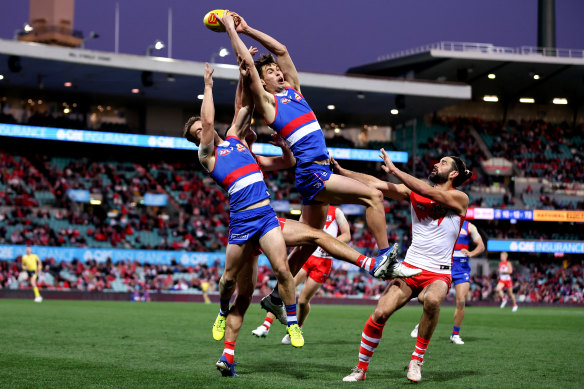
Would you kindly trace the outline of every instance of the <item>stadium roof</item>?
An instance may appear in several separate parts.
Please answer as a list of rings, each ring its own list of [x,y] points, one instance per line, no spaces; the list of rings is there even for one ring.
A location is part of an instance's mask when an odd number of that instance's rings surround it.
[[[406,79],[425,80],[457,81],[468,83],[472,88],[473,100],[482,100],[484,95],[497,95],[501,102],[515,103],[522,97],[532,97],[536,103],[549,104],[554,98],[563,97],[576,104],[582,104],[581,100],[584,95],[584,49],[545,49],[525,46],[517,48],[499,47],[491,44],[452,42],[441,42],[434,44],[382,57],[377,62],[348,69],[348,74],[358,74],[374,76],[399,77]]]
[[[197,101],[197,94],[202,94],[204,63],[179,60],[162,57],[150,57],[50,46],[40,44],[6,40],[0,40],[0,74],[4,75],[0,88],[19,88],[28,91],[42,89],[53,92],[76,93],[87,95],[118,96],[130,102],[139,100],[177,102],[187,105]],[[321,120],[327,122],[363,124],[363,119],[367,118],[367,124],[387,124],[412,118],[470,98],[472,93],[468,85],[455,82],[429,82],[349,75],[338,75],[300,72],[302,91]],[[216,104],[233,106],[235,84],[239,75],[236,65],[215,64],[214,96]],[[400,110],[399,115],[390,115],[390,109],[395,108],[397,95],[408,96],[408,108]],[[153,86],[144,87],[142,83],[143,72],[152,72]],[[8,68],[10,56],[17,56],[21,70]],[[337,108],[333,111],[326,109],[330,104]],[[138,94],[131,93],[134,88],[141,90]],[[70,88],[64,85],[70,81]]]

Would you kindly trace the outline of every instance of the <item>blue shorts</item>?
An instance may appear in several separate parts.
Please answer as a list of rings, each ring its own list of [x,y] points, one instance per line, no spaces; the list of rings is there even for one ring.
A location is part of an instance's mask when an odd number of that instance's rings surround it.
[[[451,274],[452,276],[454,286],[461,283],[470,282],[470,273],[471,271],[469,258],[465,257],[453,257],[453,265]]]
[[[332,176],[332,171],[329,165],[322,165],[314,163],[306,163],[296,167],[296,186],[299,193],[302,197],[302,204],[306,205],[315,204],[319,204],[322,203],[313,199],[325,186],[325,182]]]
[[[269,231],[275,228],[281,228],[275,212],[269,204],[258,208],[230,213],[230,222],[228,244],[243,244],[250,240],[258,240]]]

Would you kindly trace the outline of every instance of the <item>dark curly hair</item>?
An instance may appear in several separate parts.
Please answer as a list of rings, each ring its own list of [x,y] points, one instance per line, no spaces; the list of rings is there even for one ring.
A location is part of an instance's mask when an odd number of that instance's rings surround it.
[[[197,121],[198,121],[202,120],[200,116],[194,116],[189,118],[185,124],[183,131],[183,137],[189,141],[196,144],[197,142],[194,136],[190,133],[190,129],[193,124]]]
[[[448,157],[454,160],[454,165],[452,171],[456,171],[459,173],[457,177],[454,178],[453,182],[453,186],[456,187],[460,186],[466,182],[466,181],[472,177],[472,171],[467,170],[465,162],[461,158],[454,156]]]

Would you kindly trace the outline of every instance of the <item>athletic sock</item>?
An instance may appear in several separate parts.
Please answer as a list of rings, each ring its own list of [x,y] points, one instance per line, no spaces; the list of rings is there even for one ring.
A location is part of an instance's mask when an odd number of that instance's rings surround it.
[[[220,309],[219,313],[220,315],[225,317],[228,315],[229,309],[229,303],[230,299],[220,299]]]
[[[418,336],[416,342],[415,350],[414,351],[411,358],[412,360],[416,360],[420,362],[423,362],[424,355],[427,349],[430,339],[425,339]]]
[[[369,272],[370,271],[375,268],[375,259],[373,258],[362,255],[360,255],[356,263],[359,267]]]
[[[222,355],[226,358],[229,363],[234,363],[234,350],[236,342],[231,342],[225,341],[224,344],[224,350]]]
[[[371,358],[381,339],[385,323],[376,323],[370,316],[363,329],[359,353],[359,360],[357,368],[367,371]]]
[[[453,336],[455,335],[459,335],[460,329],[460,327],[454,326],[453,325],[453,330],[452,334]]]
[[[34,287],[33,290],[35,297],[38,297],[36,298],[40,297],[40,293],[39,292],[38,287]]]
[[[297,320],[296,311],[296,304],[285,305],[287,316],[287,326],[292,326],[290,325],[298,324]]]
[[[273,319],[271,317],[267,316],[266,315],[263,325],[265,327],[267,331],[269,331],[271,326],[273,322]]]
[[[277,283],[275,287],[273,290],[270,294],[271,302],[276,305],[282,305],[283,303],[283,302],[279,294],[278,288],[278,284]]]

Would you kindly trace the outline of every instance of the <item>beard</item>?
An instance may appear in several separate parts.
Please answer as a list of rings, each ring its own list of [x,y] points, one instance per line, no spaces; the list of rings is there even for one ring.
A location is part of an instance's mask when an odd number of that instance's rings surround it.
[[[434,173],[431,173],[429,177],[428,177],[431,182],[435,184],[442,184],[448,181],[448,174],[441,174],[437,172],[436,173],[432,172]]]

